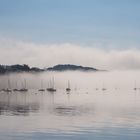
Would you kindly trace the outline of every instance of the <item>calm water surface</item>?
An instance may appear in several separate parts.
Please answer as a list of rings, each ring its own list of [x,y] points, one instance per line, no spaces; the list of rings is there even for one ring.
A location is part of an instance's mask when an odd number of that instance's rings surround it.
[[[68,94],[62,89],[53,94],[46,91],[44,92],[39,92],[36,90],[30,90],[26,93],[22,93],[16,92],[8,93],[0,92],[0,140],[52,140],[86,140],[110,140],[114,139],[118,140],[136,140],[140,139],[140,90],[135,91],[132,89],[116,89],[116,90],[112,88],[105,91],[92,89],[77,90],[73,90]]]
[[[5,75],[0,75],[0,89],[5,88],[24,88],[26,80],[26,85],[29,91],[25,93],[17,92],[8,93],[1,91],[0,94],[0,140],[78,140],[86,140],[115,140],[136,140],[140,139],[140,81],[139,79],[140,75],[140,71],[116,71],[112,72],[85,73],[81,72],[45,73],[36,74],[28,73],[24,73]],[[39,88],[43,87],[45,88],[49,86],[49,82],[54,76],[55,86],[57,89],[57,93],[42,92],[38,92]],[[68,95],[65,90],[68,80],[70,80],[71,91]],[[134,87],[138,87],[138,90],[134,91]],[[101,90],[103,87],[108,89],[106,90]]]

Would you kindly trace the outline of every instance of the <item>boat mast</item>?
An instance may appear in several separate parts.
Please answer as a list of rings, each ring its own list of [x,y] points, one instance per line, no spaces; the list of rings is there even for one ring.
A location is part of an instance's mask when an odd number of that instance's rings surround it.
[[[68,87],[70,90],[70,81],[68,79]]]
[[[8,89],[11,89],[11,85],[9,77],[8,80]]]

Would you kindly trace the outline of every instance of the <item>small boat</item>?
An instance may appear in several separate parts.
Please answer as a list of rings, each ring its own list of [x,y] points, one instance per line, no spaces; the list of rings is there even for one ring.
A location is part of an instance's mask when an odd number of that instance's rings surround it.
[[[44,89],[40,89],[37,91],[42,91],[42,92],[46,90]]]
[[[56,89],[52,88],[47,88],[47,91],[54,92],[56,92]]]
[[[67,92],[71,91],[70,84],[69,80],[68,83],[68,88],[67,86],[66,91],[69,91]]]
[[[42,92],[46,90],[44,89],[43,88],[43,81],[41,81],[41,88],[37,91],[41,91]]]
[[[18,91],[20,90],[16,88],[14,89],[12,90],[14,91]]]
[[[102,88],[103,91],[108,90],[106,88]]]
[[[19,89],[18,91],[23,92],[27,92],[29,90],[25,88],[21,88],[23,89]]]
[[[8,89],[3,89],[4,92],[12,92],[12,90],[7,88]]]
[[[102,91],[103,90],[104,91],[108,89],[104,87],[104,83],[103,85]]]
[[[135,82],[134,86],[134,90],[137,90],[136,84],[136,80]]]
[[[11,92],[12,92],[11,87],[11,83],[9,79],[8,80],[8,88],[4,89],[3,90],[3,91],[8,93]]]
[[[22,88],[17,91],[22,92],[27,92],[28,90],[26,87],[26,80],[24,78],[23,88]]]
[[[51,86],[46,89],[46,90],[50,92],[56,92],[56,89],[54,87],[54,77],[51,81],[50,79],[50,83],[49,86]]]
[[[16,86],[15,84],[16,88],[13,89],[14,92],[20,91],[19,90],[17,87],[17,80],[16,82]]]

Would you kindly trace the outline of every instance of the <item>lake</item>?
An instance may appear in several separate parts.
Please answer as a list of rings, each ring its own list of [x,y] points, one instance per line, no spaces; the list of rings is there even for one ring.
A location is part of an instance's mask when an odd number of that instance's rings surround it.
[[[32,74],[27,73],[17,74],[12,74],[0,76],[0,88],[21,88],[25,85],[23,83],[26,79],[26,87],[29,89],[28,92],[9,92],[0,91],[0,140],[51,140],[89,140],[125,140],[123,139],[132,140],[136,140],[140,139],[140,88],[139,79],[140,75],[140,71],[126,71],[120,72],[116,71],[114,72],[102,72],[96,73],[72,72]],[[57,91],[52,93],[46,90],[43,92],[38,91],[39,88],[47,88],[53,76],[54,80],[54,85]],[[71,92],[66,92],[65,90],[68,79],[70,82]],[[136,86],[137,90],[133,90]]]

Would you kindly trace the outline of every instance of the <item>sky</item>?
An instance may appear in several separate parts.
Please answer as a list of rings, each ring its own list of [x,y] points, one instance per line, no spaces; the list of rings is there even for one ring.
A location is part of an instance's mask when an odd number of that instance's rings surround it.
[[[77,47],[79,52],[77,52],[83,54],[82,50],[86,48],[88,52],[91,48],[94,49],[107,52],[109,49],[109,53],[116,50],[117,53],[119,51],[118,58],[119,60],[119,53],[124,52],[133,51],[131,57],[135,64],[136,63],[134,57],[136,57],[133,52],[139,53],[140,45],[140,38],[139,40],[140,32],[140,1],[138,0],[85,0],[0,0],[0,50],[1,48],[0,54],[5,54],[1,51],[5,50],[6,53],[7,46],[12,47],[12,50],[18,50],[17,46],[22,42],[25,50],[27,46],[33,46],[30,44],[34,44],[32,49],[36,48],[41,49],[40,45],[47,50],[49,46],[55,46],[56,50],[53,51],[59,52],[60,46],[65,48],[66,50],[64,54],[71,55],[67,50],[67,45],[64,44],[69,44],[68,46],[72,48]],[[24,54],[24,57],[14,61],[10,61],[11,59],[4,60],[2,57],[0,61],[1,64],[6,63],[8,64],[13,63],[23,63],[25,58]],[[45,65],[43,62],[41,66],[50,64],[47,61]],[[69,62],[73,63],[72,59],[69,59],[68,63]],[[103,67],[103,61],[99,66]],[[94,50],[91,56],[95,55]],[[86,59],[84,65],[87,65]],[[112,68],[112,66],[108,66],[108,68]],[[106,57],[104,55],[102,58]],[[88,53],[86,54],[88,57]],[[66,59],[65,57],[62,59]],[[53,58],[49,58],[52,60]],[[59,62],[61,63],[61,59]]]
[[[0,37],[17,38],[23,40],[33,41],[41,43],[61,43],[65,42],[83,44],[91,44],[97,42],[113,42],[119,44],[124,43],[129,44],[139,44],[140,42],[139,38],[140,34],[140,0],[116,0],[118,1],[110,0],[11,0],[0,0]]]

